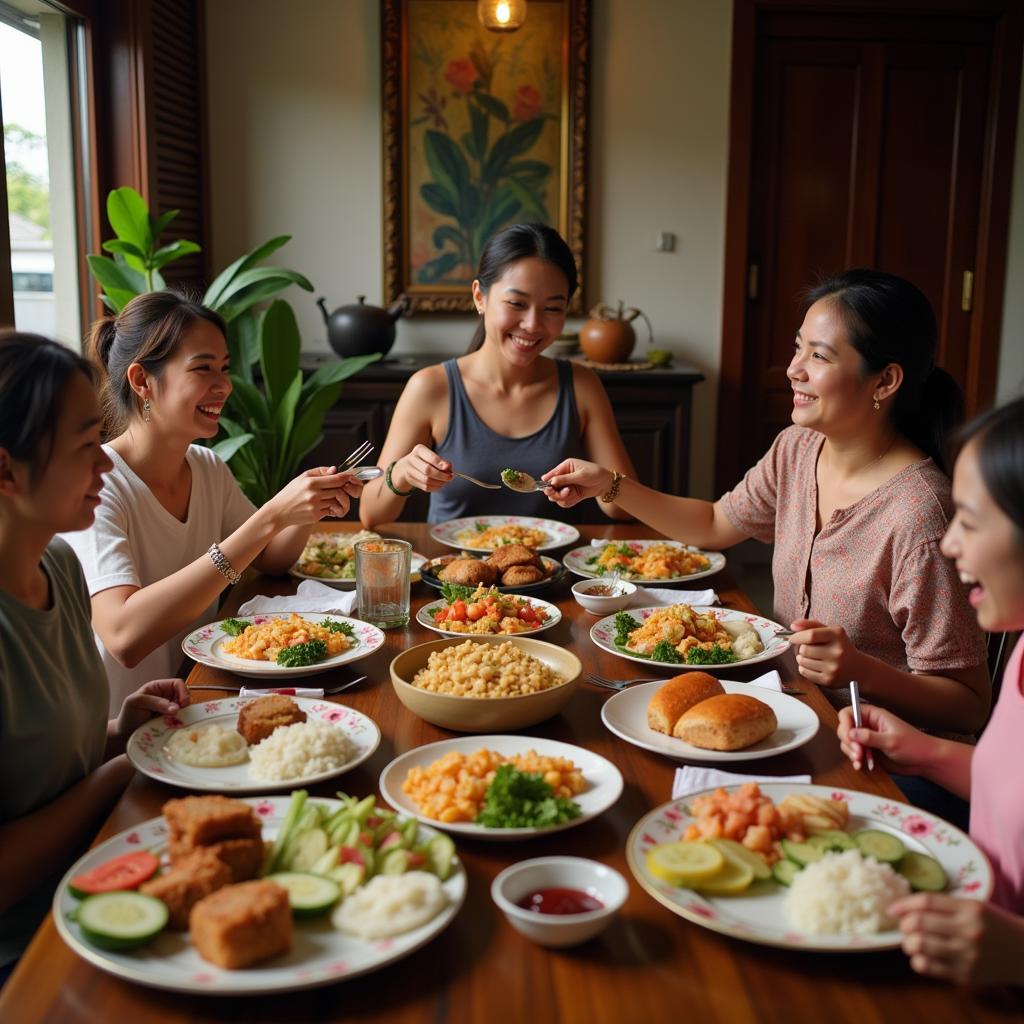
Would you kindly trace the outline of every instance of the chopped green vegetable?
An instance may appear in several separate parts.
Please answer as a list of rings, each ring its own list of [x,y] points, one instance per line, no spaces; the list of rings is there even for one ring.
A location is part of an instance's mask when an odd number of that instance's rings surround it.
[[[475,591],[475,587],[467,586],[445,582],[441,588],[441,593],[444,599],[449,605],[460,599],[467,602]]]
[[[277,664],[286,667],[299,667],[313,664],[324,659],[327,654],[327,647],[323,640],[314,639],[280,650],[276,660]]]
[[[272,873],[280,869],[284,851],[304,811],[308,797],[307,791],[297,790],[292,793],[291,800],[271,852],[267,866],[267,873]]]
[[[324,628],[332,632],[341,633],[351,638],[354,637],[354,629],[351,624],[338,621],[328,618],[321,620],[320,625]]]
[[[683,659],[674,646],[669,640],[661,640],[655,646],[651,654],[652,660],[667,663],[682,663]]]
[[[629,634],[640,627],[641,623],[624,611],[620,611],[615,614],[614,623],[616,632],[615,637],[615,643],[619,646],[623,646],[628,642]]]
[[[489,528],[488,524],[479,521],[475,523],[475,528],[478,533],[482,533],[486,532]]]
[[[727,664],[738,660],[733,652],[724,648],[720,644],[716,643],[709,648],[694,647],[689,650],[685,659],[687,664],[702,665]]]
[[[514,485],[519,483],[521,479],[521,473],[514,469],[510,468],[506,468],[501,471],[501,476],[504,481],[510,485]]]
[[[229,618],[222,621],[220,625],[221,630],[233,637],[239,636],[247,627],[251,625],[251,621],[234,618]]]
[[[511,765],[506,764],[499,767],[487,791],[485,801],[476,823],[489,828],[546,827],[563,823],[580,816],[582,810],[574,801],[554,796],[553,790],[540,773],[523,772]]]

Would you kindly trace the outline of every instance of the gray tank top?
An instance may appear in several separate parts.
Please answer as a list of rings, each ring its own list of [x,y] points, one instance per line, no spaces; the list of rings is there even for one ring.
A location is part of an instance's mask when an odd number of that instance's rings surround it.
[[[525,471],[536,477],[552,468],[565,458],[584,456],[580,435],[580,423],[574,395],[572,367],[566,360],[555,360],[558,374],[558,395],[553,414],[547,423],[533,434],[520,438],[511,438],[497,433],[481,420],[466,394],[456,360],[444,361],[449,391],[449,415],[447,433],[435,450],[456,469],[489,482],[500,483],[500,470],[510,467]],[[566,511],[553,504],[541,493],[517,494],[506,488],[499,491],[485,490],[456,477],[442,489],[430,495],[428,522],[437,522],[474,515],[513,514],[568,520]]]

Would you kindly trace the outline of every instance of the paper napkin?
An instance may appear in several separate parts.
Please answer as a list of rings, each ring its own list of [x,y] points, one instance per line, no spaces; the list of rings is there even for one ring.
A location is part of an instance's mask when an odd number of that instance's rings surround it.
[[[356,591],[340,591],[313,580],[307,580],[300,583],[295,595],[271,597],[259,595],[242,604],[239,610],[240,616],[261,613],[291,611],[304,612],[331,612],[348,616],[354,610],[356,602]]]
[[[727,772],[712,768],[686,766],[675,771],[672,790],[672,798],[677,799],[695,793],[719,787],[728,787],[746,782],[789,783],[810,783],[812,777],[808,774],[785,776],[753,775]]]
[[[713,589],[698,591],[675,590],[666,588],[638,587],[637,591],[633,598],[633,606],[668,606],[681,603],[692,605],[711,605],[718,603],[718,597]]]

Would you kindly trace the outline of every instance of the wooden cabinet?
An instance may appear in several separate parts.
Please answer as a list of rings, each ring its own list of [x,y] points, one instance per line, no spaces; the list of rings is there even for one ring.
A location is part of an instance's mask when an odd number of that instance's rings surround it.
[[[618,426],[641,481],[653,487],[682,495],[689,491],[689,450],[693,386],[705,378],[695,369],[671,367],[645,371],[599,372],[610,398]],[[323,440],[305,461],[308,466],[337,463],[361,441],[370,440],[379,455],[398,399],[408,378],[417,370],[447,358],[438,354],[402,357],[371,365],[343,384],[340,399],[325,417]],[[403,520],[425,520],[428,497],[419,491],[405,505]],[[303,368],[311,370],[334,357],[326,353],[311,353],[303,356]]]

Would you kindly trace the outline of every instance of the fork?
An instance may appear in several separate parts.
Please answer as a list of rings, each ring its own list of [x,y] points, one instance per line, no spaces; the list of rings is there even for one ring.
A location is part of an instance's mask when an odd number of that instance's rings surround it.
[[[661,678],[653,678],[641,677],[623,680],[614,680],[595,673],[588,673],[587,680],[596,685],[619,692],[633,684],[652,682],[663,682],[668,680]],[[781,692],[792,695],[803,695],[805,691],[783,684]]]
[[[350,454],[344,461],[335,467],[337,472],[344,472],[350,468],[357,465],[373,451],[375,446],[367,440],[362,443],[354,450]]]
[[[500,485],[485,482],[474,477],[451,469],[452,474],[474,484],[483,488],[492,489],[500,489]]]

